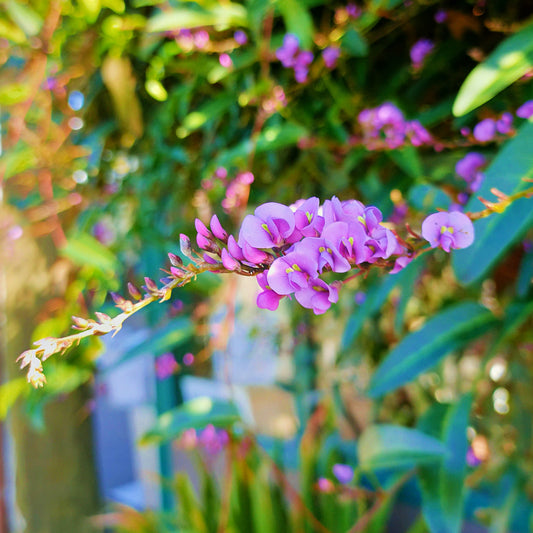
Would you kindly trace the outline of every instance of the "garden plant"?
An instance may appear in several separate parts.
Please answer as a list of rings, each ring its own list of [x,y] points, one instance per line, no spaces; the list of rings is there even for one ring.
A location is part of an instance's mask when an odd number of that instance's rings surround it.
[[[0,116],[4,151],[0,164],[0,292],[3,366],[0,413],[13,426],[19,505],[29,531],[89,531],[103,523],[119,532],[449,532],[478,531],[526,533],[533,528],[533,458],[531,389],[533,376],[533,18],[526,2],[487,1],[373,0],[346,3],[317,0],[96,0],[6,1],[0,10]],[[256,321],[252,339],[277,315],[276,349],[290,367],[270,389],[294,412],[288,424],[273,404],[263,423],[252,422],[236,397],[223,400],[205,397],[161,407],[158,420],[139,446],[172,446],[189,454],[197,468],[194,480],[180,471],[160,481],[169,497],[161,510],[104,510],[98,502],[93,464],[53,499],[25,478],[52,482],[44,469],[62,441],[89,454],[90,428],[78,423],[80,408],[89,417],[102,335],[121,335],[131,316],[142,316],[151,331],[149,340],[122,360],[150,351],[159,381],[177,389],[182,375],[209,375],[214,352],[229,352],[229,340],[247,313]],[[72,496],[68,516],[51,510]],[[255,279],[254,310],[246,306],[246,296]],[[210,327],[220,304],[224,310],[219,329]],[[72,465],[85,461],[73,454]]]

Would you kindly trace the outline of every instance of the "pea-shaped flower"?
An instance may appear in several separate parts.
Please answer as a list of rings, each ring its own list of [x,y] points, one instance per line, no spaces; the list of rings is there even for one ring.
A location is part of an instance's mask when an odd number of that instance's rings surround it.
[[[473,225],[468,216],[458,211],[440,212],[432,214],[425,219],[422,224],[422,236],[431,244],[432,248],[441,247],[448,253],[451,248],[456,249],[466,248],[472,244],[474,239],[474,230]]]

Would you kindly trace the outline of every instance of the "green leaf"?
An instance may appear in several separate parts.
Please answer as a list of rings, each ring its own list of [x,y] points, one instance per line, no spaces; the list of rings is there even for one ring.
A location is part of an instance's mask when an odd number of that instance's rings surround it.
[[[514,202],[501,214],[493,214],[475,222],[475,241],[469,248],[455,251],[453,255],[453,265],[457,278],[463,283],[468,284],[481,281],[506,253],[513,246],[533,224],[533,199],[523,198]],[[519,131],[516,137],[507,142],[485,173],[485,179],[478,193],[479,196],[489,199],[493,198],[490,189],[495,187],[506,194],[511,195],[527,188],[531,185],[521,179],[525,177],[533,178],[533,152],[530,148],[533,144],[533,122],[528,122]],[[471,198],[465,209],[475,211],[484,207],[476,198]]]
[[[533,249],[527,252],[524,256],[522,260],[518,277],[517,284],[517,295],[522,298],[526,296],[531,286],[533,279]]]
[[[430,369],[449,353],[465,345],[468,341],[481,335],[494,325],[496,319],[487,309],[473,302],[464,302],[448,308],[431,318],[417,331],[408,335],[391,351],[375,372],[370,382],[370,387],[367,394],[373,398],[379,397],[409,382],[422,373]]]
[[[92,236],[86,233],[82,233],[78,235],[69,237],[66,245],[60,249],[60,254],[69,259],[75,264],[79,266],[91,266],[103,272],[110,273],[117,273],[119,270],[119,263],[115,255]]]
[[[235,95],[232,93],[220,95],[216,98],[209,101],[201,106],[196,110],[188,114],[185,118],[182,126],[177,129],[177,134],[179,138],[184,138],[194,131],[200,128],[213,119],[218,118],[232,106],[235,102]]]
[[[421,161],[417,149],[413,146],[407,146],[400,149],[392,150],[385,152],[402,170],[416,181],[418,181],[422,178],[423,174],[422,162]]]
[[[489,351],[489,354],[496,354],[505,342],[509,340],[530,317],[533,316],[533,301],[527,302],[512,302],[505,310],[505,314],[500,332],[497,337],[493,342]]]
[[[398,273],[387,276],[378,284],[373,286],[366,294],[366,298],[363,304],[356,308],[349,318],[344,331],[341,344],[343,351],[349,347],[360,332],[366,320],[380,309],[393,289],[399,284],[404,283],[404,280],[409,278],[414,270],[417,272],[420,267],[426,260],[421,256],[408,265],[408,266]]]
[[[453,106],[453,115],[462,116],[488,101],[501,91],[520,78],[533,67],[533,22],[520,31],[504,40],[489,56],[486,60],[474,68],[463,83],[460,89]]]
[[[313,37],[314,31],[312,18],[302,2],[298,0],[278,0],[277,6],[284,20],[286,29],[286,33],[290,33],[296,35],[300,42],[301,49],[311,49],[313,42]]]
[[[343,36],[341,41],[341,45],[342,49],[346,51],[349,55],[357,57],[364,57],[368,55],[368,46],[366,42],[362,36],[354,29],[349,29]]]
[[[159,13],[148,20],[146,27],[146,32],[162,32],[176,30],[176,28],[184,29],[205,26],[213,26],[224,28],[239,26],[247,27],[248,23],[247,13],[244,6],[231,2],[213,4],[208,10],[195,9],[192,7],[182,6],[163,12]]]
[[[365,470],[371,470],[383,468],[409,467],[426,463],[432,463],[441,459],[446,451],[445,446],[438,440],[418,430],[391,425],[374,425],[365,430],[358,441],[358,454],[360,466]]]
[[[216,400],[209,397],[199,397],[184,403],[178,407],[168,411],[159,416],[156,425],[143,436],[141,440],[141,444],[160,444],[174,439],[180,436],[183,431],[190,428],[198,429],[202,429],[211,424],[217,427],[228,427],[240,420],[237,407],[227,401]]]
[[[147,354],[160,355],[172,349],[186,341],[193,335],[193,327],[188,317],[181,317],[173,320],[164,326],[151,332],[149,338],[143,342],[134,346],[128,350],[116,361],[112,364],[106,367],[105,372],[109,372],[126,361],[141,355]]]
[[[440,433],[448,454],[441,461],[439,466],[422,466],[419,471],[419,478],[422,494],[422,511],[427,524],[433,533],[459,533],[461,528],[463,512],[465,487],[464,481],[466,476],[467,429],[472,402],[472,395],[466,394],[457,403],[440,410],[441,417],[437,422],[439,427],[435,427],[435,432]]]

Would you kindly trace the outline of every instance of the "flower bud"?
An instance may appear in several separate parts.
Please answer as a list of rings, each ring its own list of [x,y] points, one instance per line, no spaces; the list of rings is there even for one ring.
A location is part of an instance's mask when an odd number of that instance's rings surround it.
[[[227,242],[228,237],[227,233],[222,226],[216,214],[214,214],[211,219],[210,223],[210,227],[212,232],[214,236],[224,242]]]
[[[142,296],[139,290],[132,283],[128,282],[128,291],[131,296],[135,299],[138,300],[140,300]]]
[[[172,253],[168,253],[168,256],[171,263],[173,267],[180,266],[184,263],[183,262],[182,259],[178,256]]]

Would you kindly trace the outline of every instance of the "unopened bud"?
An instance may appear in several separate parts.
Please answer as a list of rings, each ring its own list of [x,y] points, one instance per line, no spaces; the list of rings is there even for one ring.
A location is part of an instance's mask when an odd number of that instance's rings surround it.
[[[214,214],[211,219],[210,223],[210,227],[213,235],[222,241],[227,243],[228,236],[227,232],[223,228],[216,214]]]
[[[95,312],[95,314],[97,318],[101,324],[106,324],[110,322],[111,321],[111,317],[108,315],[104,313],[100,312]]]
[[[195,221],[195,227],[198,234],[202,235],[205,237],[209,238],[211,237],[211,233],[207,227],[205,225],[200,219],[196,218]]]
[[[140,292],[135,285],[134,285],[130,282],[128,282],[128,291],[129,293],[134,299],[139,300],[140,300],[142,296]]]
[[[158,288],[156,284],[153,280],[148,277],[145,277],[144,280],[146,285],[146,289],[150,292],[154,292],[158,290]]]
[[[168,253],[168,256],[171,263],[174,267],[179,266],[181,266],[183,263],[182,259],[178,256],[172,253]]]
[[[114,302],[117,306],[120,306],[124,304],[126,300],[120,295],[114,292],[110,292],[110,295]]]
[[[184,234],[180,234],[180,249],[182,253],[182,254],[191,259],[192,259],[192,250],[190,241],[189,237]]]
[[[83,329],[87,328],[89,325],[89,321],[85,319],[80,317],[74,316],[72,316],[72,320],[75,326],[75,327]]]
[[[226,249],[223,249],[221,253],[221,259],[223,264],[225,268],[232,271],[236,269],[237,268],[239,263],[234,259]]]

